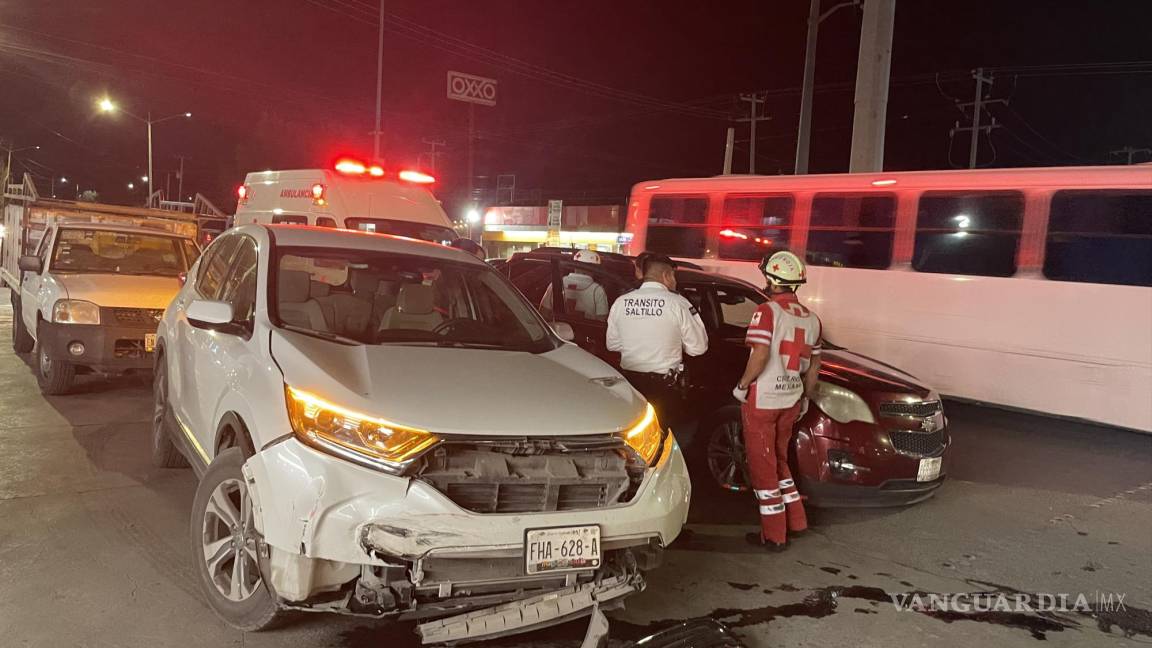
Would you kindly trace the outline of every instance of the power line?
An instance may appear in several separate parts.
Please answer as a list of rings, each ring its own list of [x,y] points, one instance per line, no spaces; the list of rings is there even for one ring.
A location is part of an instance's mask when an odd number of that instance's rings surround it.
[[[652,97],[633,92],[618,89],[509,56],[390,13],[384,13],[383,20],[393,32],[405,37],[448,53],[472,59],[516,74],[587,94],[636,104],[697,117],[726,120],[730,116],[723,112],[703,109],[686,104]],[[366,3],[353,0],[305,0],[312,4],[362,23],[375,25],[379,24],[380,16],[379,9]]]

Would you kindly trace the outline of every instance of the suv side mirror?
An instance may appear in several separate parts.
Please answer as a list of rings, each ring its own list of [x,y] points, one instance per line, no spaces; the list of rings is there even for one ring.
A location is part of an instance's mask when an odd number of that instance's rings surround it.
[[[40,273],[42,270],[42,261],[38,256],[32,255],[22,255],[18,261],[18,270],[36,273]]]
[[[225,328],[233,322],[234,317],[232,305],[226,302],[206,300],[194,300],[188,306],[185,314],[190,324],[195,327],[200,328],[218,330]]]
[[[569,323],[565,322],[551,322],[550,324],[557,335],[564,341],[571,342],[575,340],[575,331]]]

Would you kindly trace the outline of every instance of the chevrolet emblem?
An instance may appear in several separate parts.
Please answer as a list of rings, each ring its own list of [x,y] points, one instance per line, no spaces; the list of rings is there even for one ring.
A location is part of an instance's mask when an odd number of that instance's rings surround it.
[[[921,428],[924,432],[929,433],[936,431],[937,427],[936,416],[933,416],[925,418],[921,421]]]

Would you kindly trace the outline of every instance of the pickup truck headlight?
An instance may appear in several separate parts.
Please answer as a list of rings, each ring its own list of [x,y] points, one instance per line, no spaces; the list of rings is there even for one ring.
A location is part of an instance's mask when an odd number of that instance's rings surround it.
[[[91,302],[80,300],[60,299],[55,302],[52,311],[52,321],[56,323],[98,325],[100,321],[99,307]]]
[[[439,438],[430,432],[400,425],[336,405],[307,392],[286,385],[285,389],[289,418],[294,432],[304,442],[347,459],[395,474],[401,473],[408,463],[439,442]]]
[[[818,382],[816,388],[816,394],[813,399],[818,407],[835,421],[842,423],[857,421],[868,423],[876,423],[870,408],[861,396],[846,388],[823,382]]]
[[[655,461],[662,447],[665,435],[652,405],[648,403],[644,416],[632,427],[623,433],[624,440],[641,458],[644,462],[650,465]]]

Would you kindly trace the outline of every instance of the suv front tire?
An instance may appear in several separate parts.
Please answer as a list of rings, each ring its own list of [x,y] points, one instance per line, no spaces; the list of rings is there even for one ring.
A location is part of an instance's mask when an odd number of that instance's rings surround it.
[[[223,620],[236,629],[252,632],[267,629],[279,621],[283,613],[278,606],[277,598],[265,580],[259,556],[262,539],[256,531],[248,486],[242,472],[244,457],[240,449],[230,448],[220,452],[211,463],[199,484],[194,500],[190,532],[191,548],[200,582],[210,607]]]

